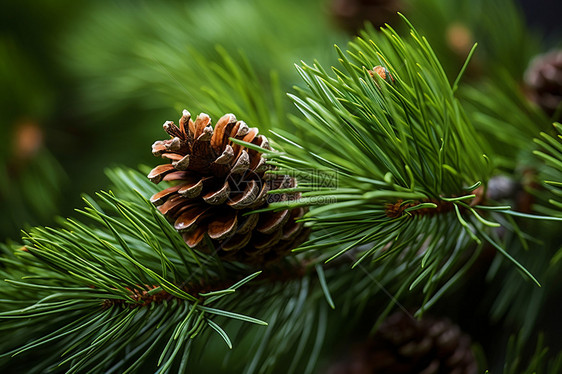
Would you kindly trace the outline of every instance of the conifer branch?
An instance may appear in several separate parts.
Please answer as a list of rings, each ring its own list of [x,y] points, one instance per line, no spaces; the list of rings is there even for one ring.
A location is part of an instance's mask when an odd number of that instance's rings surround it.
[[[190,359],[191,351],[199,349],[214,332],[234,349],[233,364],[238,354],[236,348],[250,339],[260,347],[242,371],[246,373],[262,372],[264,362],[275,363],[271,356],[281,357],[292,352],[296,355],[290,369],[295,373],[306,367],[308,373],[314,368],[327,326],[326,314],[331,303],[344,316],[356,318],[360,312],[358,306],[362,301],[345,292],[351,290],[354,295],[363,294],[367,299],[381,291],[378,285],[397,291],[386,273],[397,271],[389,267],[380,274],[380,283],[373,285],[373,279],[359,272],[340,272],[350,264],[344,260],[318,271],[318,259],[299,256],[259,271],[234,263],[222,262],[216,257],[189,250],[181,238],[145,199],[157,189],[140,173],[124,169],[108,170],[114,186],[113,192],[99,193],[96,199],[85,197],[88,207],[80,211],[88,220],[71,219],[61,222],[62,228],[36,228],[25,234],[25,246],[7,248],[1,261],[7,266],[1,275],[7,281],[0,288],[3,302],[0,314],[3,332],[25,331],[20,338],[1,342],[2,360],[9,360],[14,368],[20,358],[44,349],[46,358],[40,363],[26,366],[24,370],[41,372],[59,366],[70,372],[131,372],[144,368],[166,372],[177,370],[181,366],[197,367],[197,359]],[[245,327],[232,339],[232,326],[240,329],[239,322],[268,326]],[[368,265],[373,275],[380,271],[378,266]]]
[[[273,204],[273,210],[302,205],[316,206],[301,219],[317,234],[295,251],[316,250],[322,258],[330,261],[358,246],[365,248],[357,257],[357,263],[391,261],[404,263],[415,275],[408,285],[412,290],[423,281],[427,301],[434,295],[441,295],[440,289],[457,270],[470,264],[469,256],[455,256],[456,251],[466,254],[472,250],[479,252],[480,244],[490,238],[487,233],[500,225],[492,219],[496,213],[507,214],[505,208],[485,199],[487,182],[493,175],[495,166],[486,155],[493,150],[483,148],[479,133],[472,127],[439,62],[426,40],[412,28],[409,38],[402,38],[389,27],[380,34],[369,35],[369,40],[358,38],[350,44],[347,54],[338,50],[343,71],[332,67],[332,74],[318,64],[297,67],[307,86],[292,97],[306,119],[294,121],[306,138],[306,147],[300,146],[298,138],[282,132],[278,146],[285,152],[267,154],[271,164],[279,168],[279,173],[292,174],[299,176],[300,200]],[[519,268],[524,269],[503,247],[499,247]]]

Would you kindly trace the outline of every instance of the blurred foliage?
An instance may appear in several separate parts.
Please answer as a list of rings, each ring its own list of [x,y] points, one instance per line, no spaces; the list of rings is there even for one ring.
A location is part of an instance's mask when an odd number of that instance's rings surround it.
[[[467,72],[468,78],[476,78],[494,75],[501,71],[507,71],[512,78],[521,78],[530,59],[542,50],[540,36],[530,31],[526,26],[524,16],[514,0],[458,0],[454,1],[442,0],[411,0],[413,7],[411,14],[413,21],[433,45],[438,55],[448,70],[449,76],[454,78],[473,44],[477,42],[479,46],[474,58]]]
[[[0,219],[0,239],[19,237],[19,230],[26,224],[46,224],[52,222],[54,215],[65,207],[62,192],[67,180],[59,160],[49,151],[51,138],[59,131],[57,120],[65,90],[65,85],[56,61],[56,55],[53,50],[56,39],[66,23],[66,16],[76,11],[71,1],[62,0],[54,1],[15,1],[4,4],[0,17],[0,137],[2,146],[0,150],[0,205],[2,212]]]
[[[494,161],[499,168],[512,172],[522,164],[527,165],[534,163],[530,160],[533,144],[528,140],[533,138],[542,131],[550,131],[551,123],[544,112],[525,97],[524,90],[521,84],[509,75],[506,70],[499,73],[494,77],[487,77],[463,86],[459,93],[463,100],[468,113],[477,131],[482,134],[485,142],[494,149],[498,156]]]
[[[542,374],[559,373],[562,369],[562,351],[557,354],[552,352],[549,348],[545,346],[544,336],[541,332],[537,338],[536,347],[534,351],[526,361],[523,357],[522,352],[524,348],[529,343],[521,335],[515,336],[511,336],[508,342],[504,368],[503,367],[502,374]]]
[[[289,0],[281,3],[272,0],[239,2],[235,0],[157,3],[150,2],[96,3],[88,12],[87,22],[78,21],[74,31],[64,42],[63,62],[75,73],[85,80],[81,88],[87,108],[98,115],[117,110],[128,102],[141,100],[143,106],[150,108],[169,108],[171,100],[183,106],[206,106],[208,99],[201,87],[212,88],[201,74],[201,66],[195,60],[203,57],[211,64],[219,58],[215,47],[220,44],[229,55],[242,50],[260,79],[268,78],[271,70],[278,70],[284,90],[295,82],[296,73],[292,65],[301,59],[312,58],[323,60],[335,56],[326,44],[340,41],[344,36],[333,29],[324,11],[322,1],[303,1]]]
[[[33,225],[51,222],[55,213],[59,211],[59,205],[63,202],[61,190],[61,186],[67,182],[67,177],[57,160],[45,149],[41,147],[33,152],[29,157],[22,157],[22,151],[15,157],[10,158],[6,163],[0,165],[0,203],[2,210],[0,217],[0,234],[16,238],[24,225]],[[23,127],[26,132],[41,132],[32,124],[21,124],[19,129]]]

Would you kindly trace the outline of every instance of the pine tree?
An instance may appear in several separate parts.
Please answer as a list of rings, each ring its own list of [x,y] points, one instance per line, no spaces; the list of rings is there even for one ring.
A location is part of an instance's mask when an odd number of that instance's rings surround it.
[[[292,111],[282,97],[283,89],[274,76],[268,84],[247,59],[220,48],[221,65],[210,65],[201,54],[190,62],[212,82],[196,101],[204,107],[185,109],[211,112],[192,122],[186,110],[177,125],[164,123],[170,139],[153,144],[153,154],[169,159],[170,164],[107,169],[112,188],[84,198],[85,207],[75,217],[59,221],[57,227],[26,228],[20,244],[11,243],[1,246],[0,331],[10,338],[0,341],[0,367],[11,372],[208,372],[249,373],[372,372],[374,366],[386,372],[410,372],[412,367],[429,372],[474,372],[477,360],[480,371],[553,373],[562,370],[562,354],[550,353],[535,332],[551,298],[557,296],[562,244],[556,234],[562,220],[562,128],[517,90],[521,69],[502,69],[502,57],[486,57],[486,61],[499,60],[484,76],[465,84],[462,77],[470,70],[475,46],[465,51],[468,58],[453,77],[426,39],[404,18],[398,29],[368,27],[343,50],[336,46],[339,64],[329,68],[317,61],[295,66],[303,83],[288,96],[298,111]],[[479,289],[472,311],[479,324],[510,332],[505,336],[486,335],[507,348],[506,356],[475,336],[471,339],[452,323],[434,316],[479,281],[479,267],[486,273],[486,289]],[[243,242],[237,228],[252,222],[248,253],[261,261],[247,261],[247,254],[228,256],[229,240]],[[368,342],[343,370],[334,357],[350,351],[351,341]],[[293,228],[309,239],[279,243]],[[255,242],[264,239],[276,256],[266,258]],[[230,208],[248,197],[253,203],[232,214]],[[398,362],[381,362],[381,352],[395,352]],[[252,127],[268,132],[269,142]],[[556,343],[546,330],[546,344]]]

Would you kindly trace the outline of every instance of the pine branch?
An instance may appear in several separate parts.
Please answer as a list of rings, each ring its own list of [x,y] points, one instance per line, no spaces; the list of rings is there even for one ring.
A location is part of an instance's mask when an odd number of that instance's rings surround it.
[[[543,193],[537,191],[537,195],[550,204],[549,208],[543,206],[539,209],[544,213],[551,215],[560,216],[562,209],[562,126],[559,122],[553,124],[556,133],[555,137],[543,132],[540,134],[542,139],[535,139],[535,141],[542,149],[532,152],[545,163],[540,171],[539,176],[542,182],[542,186],[547,192],[546,200]]]
[[[404,273],[406,269],[387,266],[366,265],[375,278],[359,272],[341,272],[351,264],[345,260],[321,270],[316,259],[298,256],[259,271],[234,263],[221,263],[219,258],[190,250],[182,239],[144,197],[152,195],[157,188],[141,174],[127,169],[114,169],[107,172],[115,187],[114,192],[101,192],[94,198],[86,197],[87,207],[79,211],[87,220],[70,219],[61,222],[62,228],[35,228],[24,235],[26,246],[11,247],[2,258],[2,277],[8,280],[0,286],[2,331],[15,337],[0,344],[5,367],[19,367],[28,372],[41,372],[59,367],[69,372],[129,372],[141,370],[175,371],[180,367],[198,367],[197,359],[191,358],[193,350],[202,350],[211,335],[220,336],[229,347],[233,346],[232,364],[247,362],[240,370],[246,373],[263,373],[283,365],[283,357],[293,356],[288,372],[311,372],[315,367],[320,349],[324,346],[329,305],[335,306],[343,318],[358,318],[366,301],[381,293],[381,287],[400,294],[388,273]],[[248,362],[246,350],[238,351],[237,347],[245,348],[248,344],[256,345],[255,354]],[[42,362],[25,361],[25,358],[42,352]],[[265,324],[264,320],[270,323],[268,327],[259,326],[255,329],[237,323]],[[232,326],[239,332],[232,338]],[[236,359],[242,354],[247,360]]]
[[[132,370],[142,364],[151,351],[161,342],[159,365],[162,373],[170,370],[179,351],[184,350],[182,361],[187,360],[191,339],[208,327],[218,330],[217,325],[209,323],[216,315],[266,325],[262,320],[214,307],[219,299],[231,297],[234,291],[259,274],[246,269],[226,272],[229,276],[240,275],[236,282],[224,277],[223,266],[218,264],[217,259],[190,251],[169,225],[141,195],[127,201],[120,199],[111,193],[99,193],[97,199],[85,199],[89,206],[80,212],[97,224],[93,226],[77,220],[67,220],[61,229],[35,228],[24,236],[26,244],[24,251],[19,250],[20,261],[12,260],[10,273],[26,275],[22,280],[14,279],[3,289],[8,300],[17,300],[15,307],[3,311],[0,316],[5,322],[2,328],[9,331],[21,327],[22,318],[27,329],[44,331],[29,343],[4,354],[19,354],[37,346],[58,340],[51,362],[42,364],[62,365],[70,372],[87,369],[93,371],[106,370],[120,360],[119,366]],[[135,348],[127,355],[124,349],[134,343]],[[20,292],[27,289],[34,293]]]
[[[376,296],[378,323],[410,291],[423,295],[418,315],[431,306],[467,272],[487,241],[534,281],[533,276],[513,258],[514,251],[495,228],[502,225],[524,244],[526,238],[511,216],[530,216],[485,198],[487,185],[497,166],[494,148],[482,145],[482,135],[471,124],[455,94],[459,78],[451,85],[427,41],[413,30],[408,39],[401,39],[391,28],[352,43],[346,55],[337,48],[344,69],[328,72],[319,64],[297,67],[308,86],[292,97],[306,119],[292,117],[303,138],[279,130],[278,154],[247,143],[237,142],[267,155],[278,173],[298,176],[299,186],[283,192],[299,191],[304,198],[293,202],[273,204],[273,209],[301,206],[316,206],[303,220],[316,231],[312,240],[276,265],[258,269],[238,263],[221,262],[213,253],[205,254],[189,248],[161,214],[145,199],[158,191],[141,174],[123,169],[109,172],[116,189],[85,198],[84,220],[71,219],[61,222],[61,228],[36,228],[25,233],[25,247],[11,247],[0,260],[4,265],[0,275],[8,280],[0,286],[0,330],[15,338],[0,343],[2,366],[33,372],[62,369],[71,372],[131,372],[136,371],[179,372],[200,367],[213,371],[196,359],[206,357],[209,341],[222,340],[222,349],[233,349],[233,355],[218,353],[227,368],[246,373],[265,373],[281,368],[287,372],[313,372],[323,346],[329,343],[329,318],[356,320]],[[221,104],[269,126],[278,126],[285,114],[279,109],[277,119],[268,109],[273,101],[280,108],[278,96],[269,102],[250,65],[237,62],[225,51],[221,65],[210,64],[204,74],[216,86],[207,90],[206,103],[222,114]],[[558,146],[545,137],[541,144],[546,151],[537,154],[558,171]],[[17,357],[41,352],[43,362],[17,362]],[[560,220],[551,211],[543,219]],[[237,98],[222,100],[231,90]],[[549,184],[556,193],[560,183]],[[201,54],[196,64],[206,65]],[[356,271],[346,271],[352,262]],[[248,346],[254,354],[248,361]]]
[[[399,278],[411,290],[422,286],[426,298],[423,304],[428,308],[462,275],[478,255],[484,242],[490,243],[536,283],[536,279],[502,247],[492,229],[501,225],[492,220],[492,214],[519,214],[485,199],[486,182],[493,174],[494,167],[481,145],[480,135],[470,124],[447,78],[427,41],[413,29],[409,39],[403,39],[390,28],[367,39],[357,38],[346,55],[338,49],[343,71],[333,67],[333,76],[318,64],[298,68],[307,86],[306,90],[300,89],[293,99],[307,120],[296,119],[295,123],[305,134],[306,144],[282,131],[276,149],[282,149],[284,153],[268,153],[269,162],[279,168],[278,173],[297,175],[302,199],[296,201],[273,204],[274,210],[301,205],[316,205],[303,219],[314,231],[313,239],[299,247],[297,251],[316,250],[325,261],[330,261],[358,246],[366,246],[357,256],[356,266],[366,262],[367,258],[380,264],[387,262],[404,265],[413,278]]]
[[[398,262],[361,264],[361,271],[346,271],[352,261],[335,261],[321,269],[317,259],[301,255],[259,272],[235,263],[220,263],[218,258],[189,250],[181,238],[144,198],[155,192],[155,186],[139,173],[124,169],[115,169],[108,172],[115,188],[113,192],[99,193],[95,199],[86,198],[87,207],[80,211],[88,221],[72,219],[62,222],[61,229],[37,228],[26,234],[26,247],[15,247],[2,258],[7,268],[2,275],[7,281],[0,289],[4,302],[1,314],[3,332],[13,334],[18,331],[19,338],[3,342],[1,347],[7,367],[16,367],[19,358],[43,351],[41,363],[28,362],[24,370],[40,372],[59,366],[67,371],[116,372],[145,370],[174,371],[181,367],[197,368],[204,355],[201,351],[213,334],[225,341],[224,348],[233,345],[233,355],[225,355],[225,360],[235,367],[244,361],[248,366],[238,368],[245,373],[263,373],[284,366],[284,357],[293,357],[287,372],[311,372],[315,367],[320,349],[328,342],[326,333],[329,318],[345,318],[351,322],[359,318],[368,300],[382,299],[379,323],[398,301],[389,299],[386,293],[390,292],[400,299],[407,289],[395,279],[413,278],[409,268]],[[255,355],[247,361],[247,343],[255,345]],[[260,324],[267,320],[269,327],[239,325],[240,321]],[[454,256],[464,256],[459,247]],[[337,309],[330,312],[329,304]]]

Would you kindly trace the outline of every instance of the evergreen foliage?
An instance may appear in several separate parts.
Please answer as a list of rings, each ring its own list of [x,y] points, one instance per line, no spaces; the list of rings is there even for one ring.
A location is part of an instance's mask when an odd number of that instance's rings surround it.
[[[252,15],[258,29],[283,28],[278,13],[261,18],[272,2],[250,2],[234,18],[238,27],[231,33],[231,23],[212,22],[224,46],[215,48],[212,37],[191,42],[181,38],[187,25],[195,29],[210,22],[205,14],[224,14],[230,7],[205,3],[191,9],[174,3],[159,8],[123,6],[130,15],[123,23],[102,6],[91,8],[103,15],[110,31],[134,25],[146,39],[115,62],[110,54],[122,48],[118,37],[111,41],[107,55],[85,54],[68,63],[78,67],[86,56],[94,57],[83,71],[96,75],[119,66],[120,81],[99,81],[85,91],[94,111],[112,112],[117,98],[125,96],[135,105],[160,109],[170,100],[210,113],[215,120],[228,110],[264,132],[271,129],[274,152],[233,139],[264,154],[275,173],[296,176],[299,186],[285,191],[302,193],[299,200],[274,203],[269,209],[305,206],[311,209],[302,220],[312,231],[311,239],[279,262],[261,268],[228,261],[192,249],[147,199],[160,190],[145,177],[150,168],[141,166],[142,173],[125,167],[107,170],[113,189],[84,197],[85,208],[77,211],[77,218],[60,219],[57,227],[36,227],[23,231],[23,244],[9,243],[0,247],[0,331],[11,338],[0,341],[0,369],[28,373],[59,372],[178,372],[311,373],[317,371],[330,346],[358,329],[374,332],[390,311],[399,308],[418,317],[436,307],[460,285],[470,283],[470,270],[488,253],[495,253],[487,275],[488,287],[478,295],[489,301],[485,317],[521,334],[508,340],[506,358],[484,357],[481,369],[503,366],[503,373],[548,373],[562,371],[562,355],[551,354],[540,336],[534,353],[529,352],[539,318],[559,279],[562,249],[556,234],[562,220],[562,125],[549,128],[546,116],[526,101],[518,86],[525,60],[538,43],[525,33],[521,17],[511,2],[502,0],[491,9],[478,36],[492,35],[479,60],[497,63],[468,86],[461,82],[475,50],[471,45],[465,64],[443,59],[442,41],[432,50],[435,29],[426,24],[430,42],[407,22],[377,31],[369,27],[343,51],[336,45],[340,66],[327,68],[320,62],[298,64],[296,70],[305,84],[288,96],[297,110],[290,109],[282,93],[294,75],[283,68],[295,57],[287,52],[294,44],[306,49],[308,40],[297,31],[268,54],[250,49],[262,43],[244,24],[241,15]],[[496,197],[490,191],[498,175],[522,178],[521,164],[533,170],[530,181],[522,181],[519,191],[536,203],[524,210],[514,195]],[[515,42],[498,33],[492,17],[508,13],[505,26],[523,46],[525,57],[513,62]],[[446,0],[419,0],[413,3],[438,9],[449,19]],[[471,26],[485,3],[478,0],[464,17]],[[54,187],[60,171],[46,166],[42,169]],[[165,92],[161,102],[153,102],[154,87]],[[132,60],[158,62],[129,69]],[[171,81],[164,84],[154,68],[165,71]],[[245,40],[245,54],[234,51],[238,40]],[[162,26],[156,35],[149,26],[155,21]],[[83,41],[78,33],[70,50]],[[285,10],[303,3],[291,2]]]
[[[426,284],[424,290],[432,290],[449,269],[467,261],[464,256],[471,244],[489,243],[517,265],[530,277],[535,279],[502,248],[491,228],[500,227],[499,223],[483,216],[496,218],[497,214],[521,215],[508,207],[485,201],[486,183],[494,171],[494,166],[481,147],[480,136],[469,123],[454,93],[459,79],[451,86],[426,40],[414,31],[407,42],[391,30],[383,30],[383,36],[372,34],[369,41],[359,38],[352,44],[347,56],[340,52],[344,73],[335,68],[333,78],[318,64],[299,68],[309,89],[293,98],[307,120],[294,121],[309,138],[306,147],[298,146],[296,138],[283,134],[287,140],[282,146],[286,154],[269,153],[272,164],[281,167],[278,173],[293,173],[309,183],[301,182],[298,190],[303,192],[301,201],[274,204],[277,209],[300,204],[323,206],[311,210],[304,219],[318,234],[298,250],[321,249],[325,257],[330,260],[359,245],[368,245],[368,249],[360,254],[358,263],[371,256],[374,261],[389,260],[405,264],[408,259],[412,261],[411,273],[416,276],[409,287],[413,288],[423,280]],[[369,74],[368,69],[381,63],[390,72],[391,80],[385,81]],[[321,184],[335,173],[338,184],[335,188]],[[508,223],[507,229],[518,230]]]

